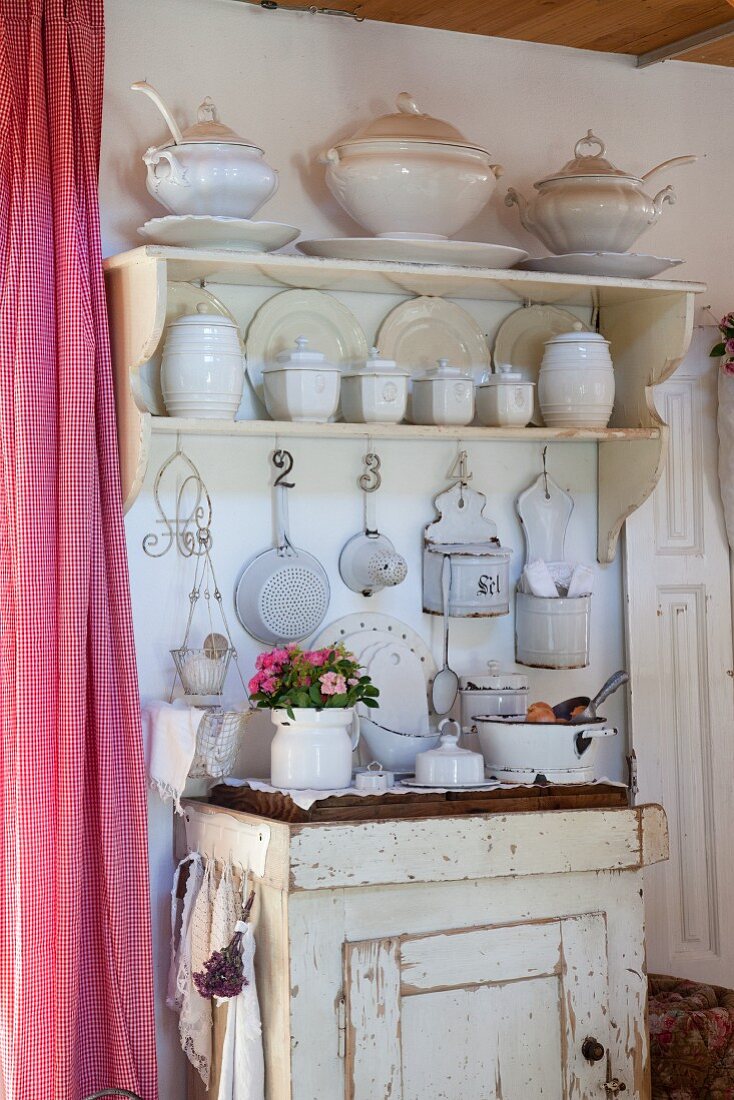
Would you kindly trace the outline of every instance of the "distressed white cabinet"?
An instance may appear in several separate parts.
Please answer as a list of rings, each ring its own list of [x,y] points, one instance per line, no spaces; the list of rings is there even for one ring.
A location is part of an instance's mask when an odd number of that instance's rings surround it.
[[[215,854],[232,849],[220,826],[253,840],[252,866],[259,862],[256,920],[258,990],[262,1010],[269,1100],[591,1100],[620,1094],[632,1100],[649,1100],[642,867],[667,858],[667,827],[659,806],[341,823],[288,825],[188,801],[185,816],[197,826],[198,847]]]

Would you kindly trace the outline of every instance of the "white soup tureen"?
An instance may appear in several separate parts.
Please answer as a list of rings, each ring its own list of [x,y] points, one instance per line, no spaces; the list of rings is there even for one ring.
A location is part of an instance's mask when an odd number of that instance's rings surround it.
[[[455,234],[468,222],[478,215],[489,199],[502,169],[484,148],[467,140],[455,126],[421,112],[410,94],[403,92],[397,96],[397,112],[378,117],[349,138],[339,141],[319,158],[327,165],[326,180],[328,187],[350,216],[370,232],[381,237],[398,238],[445,239]]]
[[[560,255],[571,253],[603,251],[621,253],[627,251],[647,228],[655,224],[661,216],[664,203],[674,204],[676,197],[673,187],[668,185],[651,197],[646,193],[644,183],[662,169],[696,161],[696,156],[681,156],[661,163],[641,176],[620,170],[605,158],[606,145],[590,131],[575,144],[573,158],[557,171],[536,182],[537,195],[530,203],[512,187],[508,191],[505,200],[506,206],[517,205],[524,228],[535,235],[553,253]],[[582,153],[583,147],[596,148],[597,152]]]

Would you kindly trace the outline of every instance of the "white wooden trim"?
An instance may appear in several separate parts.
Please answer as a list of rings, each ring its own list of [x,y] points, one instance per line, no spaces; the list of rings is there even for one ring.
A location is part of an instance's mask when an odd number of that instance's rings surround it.
[[[345,1069],[346,1100],[402,1100],[402,1061],[400,1025],[400,939],[386,939],[345,944],[345,989],[349,991],[347,1010],[346,1064]],[[381,1052],[378,1060],[374,1056],[375,1047]]]

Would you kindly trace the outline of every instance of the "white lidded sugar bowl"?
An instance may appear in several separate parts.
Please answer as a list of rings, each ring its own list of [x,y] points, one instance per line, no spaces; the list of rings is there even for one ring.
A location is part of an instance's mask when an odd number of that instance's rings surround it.
[[[228,318],[207,313],[207,304],[201,303],[197,313],[180,317],[168,326],[161,363],[161,387],[168,416],[219,419],[234,419],[242,396],[244,381],[244,359],[239,332],[235,323]]]
[[[482,784],[485,780],[485,770],[484,759],[482,755],[459,746],[460,729],[458,723],[450,719],[445,719],[439,724],[440,742],[437,747],[417,755],[415,763],[415,782],[430,786],[450,787],[455,786],[470,786],[474,784]]]
[[[496,373],[487,375],[476,389],[476,405],[477,417],[482,425],[490,427],[526,427],[533,416],[535,384],[524,379],[521,373],[511,371],[510,365],[505,365]]]
[[[474,419],[474,382],[471,375],[463,372],[459,367],[450,365],[449,359],[439,359],[436,365],[413,380],[411,400],[411,418],[413,423],[421,425],[468,425]]]
[[[409,372],[397,366],[394,360],[380,358],[377,348],[372,347],[366,361],[354,369],[343,373],[341,387],[341,407],[344,420],[349,423],[400,423],[405,416],[407,401]]]
[[[601,334],[583,331],[580,322],[572,332],[561,334],[546,342],[538,383],[538,400],[545,424],[549,427],[573,427],[595,429],[606,427],[612,414],[615,392],[615,383],[613,365],[609,350],[609,343]]]
[[[160,146],[149,148],[142,157],[147,169],[147,186],[149,193],[174,215],[203,215],[249,219],[277,190],[279,174],[266,163],[263,150],[218,120],[216,106],[209,96],[199,105],[197,122],[181,132],[156,91],[144,82],[137,82],[132,89],[144,91],[157,103],[175,136]]]
[[[275,420],[322,423],[328,421],[336,412],[339,404],[341,371],[339,367],[327,361],[324,353],[309,349],[307,337],[299,336],[295,342],[295,348],[279,353],[273,362],[266,363],[262,370],[265,404],[269,415]]]

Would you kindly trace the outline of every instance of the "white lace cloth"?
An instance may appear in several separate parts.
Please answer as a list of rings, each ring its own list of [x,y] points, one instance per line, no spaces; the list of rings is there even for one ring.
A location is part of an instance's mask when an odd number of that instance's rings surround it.
[[[210,956],[212,906],[214,899],[213,861],[206,860],[200,887],[194,900],[186,948],[189,956],[185,963],[189,978],[185,981],[179,1016],[179,1034],[182,1048],[193,1066],[199,1073],[204,1084],[208,1088],[211,1068],[212,1046],[212,1008],[210,999],[201,997],[193,981],[193,974],[203,971],[205,962]],[[185,947],[182,943],[182,956]]]
[[[223,1045],[218,1100],[264,1100],[264,1061],[263,1056],[260,1013],[254,974],[255,941],[251,925],[238,921],[235,930],[243,932],[242,946],[243,968],[247,983],[240,994],[226,1002],[228,1006],[225,1036]]]

